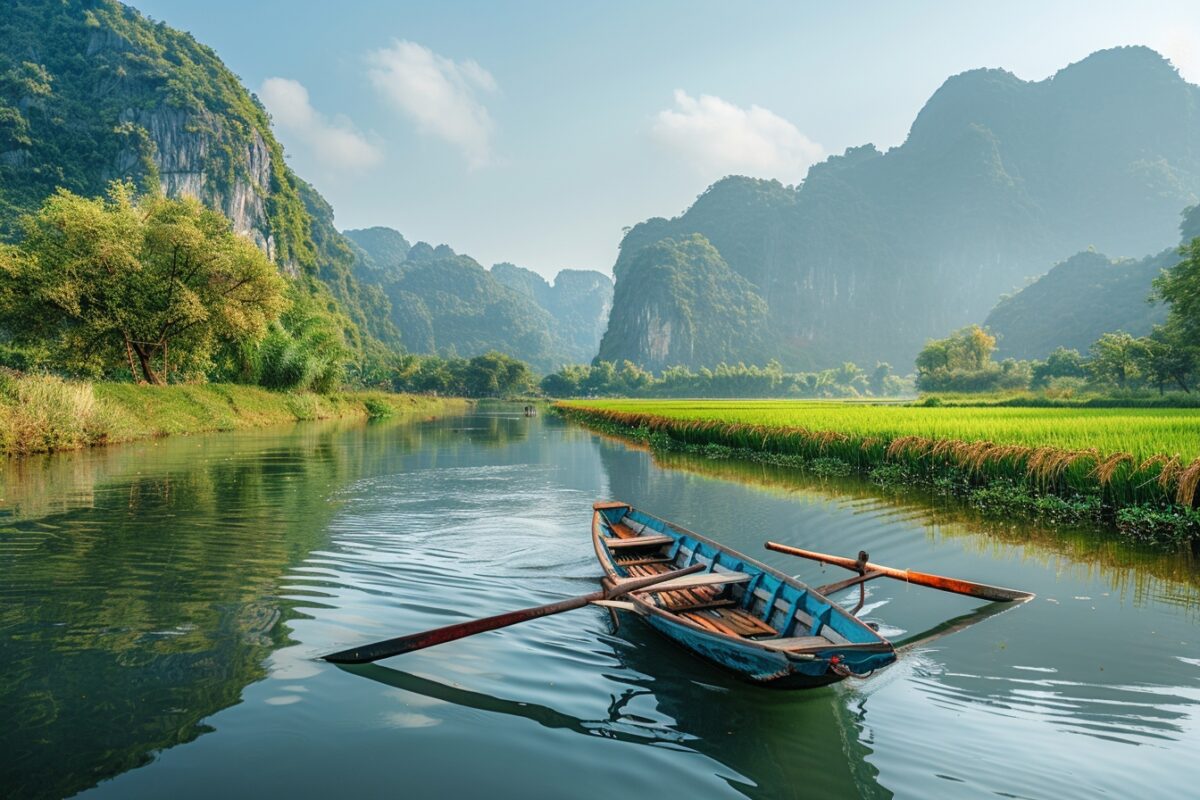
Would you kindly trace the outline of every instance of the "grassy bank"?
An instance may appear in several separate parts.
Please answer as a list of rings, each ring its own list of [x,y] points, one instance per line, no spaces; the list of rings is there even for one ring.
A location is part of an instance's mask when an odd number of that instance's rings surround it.
[[[118,383],[94,383],[67,381],[51,376],[0,374],[0,454],[11,455],[56,451],[168,435],[237,430],[305,420],[454,412],[463,408],[465,401],[370,391],[341,393],[330,395],[280,393],[250,386],[213,384],[158,387]]]
[[[559,409],[569,417],[602,430],[641,439],[656,448],[689,450],[717,457],[738,456],[833,474],[862,473],[881,483],[926,484],[942,492],[968,496],[979,507],[998,514],[1026,513],[1066,521],[1099,521],[1114,525],[1135,538],[1200,541],[1200,513],[1195,510],[1200,480],[1200,409],[1153,409],[876,406],[858,403],[772,401],[602,401],[560,402]]]

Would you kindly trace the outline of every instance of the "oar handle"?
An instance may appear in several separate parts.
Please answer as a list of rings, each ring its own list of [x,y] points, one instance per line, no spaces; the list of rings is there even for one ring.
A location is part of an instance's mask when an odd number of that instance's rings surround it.
[[[1034,597],[1033,593],[910,570],[902,570],[868,562],[864,563],[854,559],[815,552],[773,542],[765,542],[765,548],[856,571],[862,569],[879,573],[887,577],[948,592],[972,596],[997,602],[1025,601]]]
[[[323,656],[323,660],[344,664],[356,664],[367,663],[445,643],[480,633],[583,607],[594,601],[612,599],[633,591],[705,569],[705,565],[698,563],[686,568],[644,578],[622,581],[603,590],[540,606],[505,613],[485,618],[458,623],[430,630],[363,645]]]

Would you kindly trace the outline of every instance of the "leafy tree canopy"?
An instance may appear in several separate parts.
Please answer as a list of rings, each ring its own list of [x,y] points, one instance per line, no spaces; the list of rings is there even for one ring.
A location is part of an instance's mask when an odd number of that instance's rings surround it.
[[[163,384],[173,375],[202,375],[223,343],[260,339],[285,307],[285,283],[272,264],[251,242],[233,233],[227,219],[192,199],[174,200],[154,196],[135,201],[132,184],[113,183],[105,198],[87,199],[59,189],[37,212],[22,219],[23,238],[19,245],[6,245],[0,252],[0,314],[10,336],[17,342],[46,347],[54,363],[78,374],[98,376],[117,372],[125,365],[134,376],[153,384]]]

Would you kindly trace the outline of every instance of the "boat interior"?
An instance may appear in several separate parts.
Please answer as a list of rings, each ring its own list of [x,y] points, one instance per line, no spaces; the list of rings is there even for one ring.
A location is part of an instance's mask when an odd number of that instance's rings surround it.
[[[633,509],[624,506],[598,509],[602,520],[601,541],[619,577],[631,579],[643,578],[703,563],[708,568],[703,572],[673,579],[664,584],[637,592],[640,599],[713,633],[745,639],[764,647],[784,651],[810,651],[850,644],[877,643],[883,641],[870,628],[810,589],[800,588],[693,535]]]

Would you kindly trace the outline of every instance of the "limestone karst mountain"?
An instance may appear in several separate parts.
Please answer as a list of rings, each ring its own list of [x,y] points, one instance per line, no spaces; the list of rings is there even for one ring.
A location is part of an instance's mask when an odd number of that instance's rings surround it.
[[[1028,82],[1002,70],[975,70],[948,79],[920,111],[904,144],[883,153],[868,144],[814,166],[800,187],[734,176],[716,182],[681,217],[649,219],[628,231],[615,266],[616,300],[599,357],[616,361],[627,358],[648,367],[713,365],[717,360],[754,360],[770,354],[792,368],[828,367],[847,360],[908,365],[924,341],[984,317],[1002,295],[1013,291],[1057,262],[1091,246],[1115,257],[1157,252],[1175,242],[1179,209],[1195,203],[1200,191],[1200,88],[1185,82],[1167,60],[1143,46],[1100,51],[1042,81]],[[736,309],[723,308],[701,320],[689,319],[686,300],[671,288],[683,284],[670,247],[648,258],[647,245],[703,235],[731,271],[748,283]],[[765,302],[769,323],[741,332],[737,326]]]

